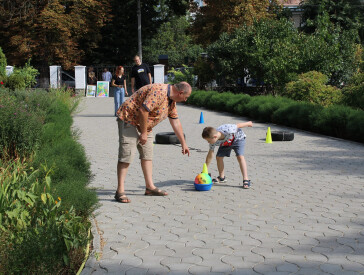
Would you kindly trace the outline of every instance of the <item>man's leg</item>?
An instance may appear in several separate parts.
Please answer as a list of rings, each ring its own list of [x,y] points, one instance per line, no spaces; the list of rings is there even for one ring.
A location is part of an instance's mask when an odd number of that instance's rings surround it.
[[[153,182],[152,175],[152,166],[153,168],[152,160],[147,160],[141,159],[141,167],[144,175],[146,187],[148,189],[155,189],[155,186]]]
[[[153,165],[152,160],[147,160],[141,159],[141,165],[145,180],[146,188],[147,189],[152,190],[156,189],[156,187],[153,182],[152,175]],[[159,191],[162,191],[157,193],[163,193],[163,195],[168,195],[168,193],[162,190]]]
[[[120,193],[125,192],[124,188],[124,184],[128,169],[130,164],[128,163],[122,162],[118,162],[117,167],[117,180],[118,182],[117,193]]]

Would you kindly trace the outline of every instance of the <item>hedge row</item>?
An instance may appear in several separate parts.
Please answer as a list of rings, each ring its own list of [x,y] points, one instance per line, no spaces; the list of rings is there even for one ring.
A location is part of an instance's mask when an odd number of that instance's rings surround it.
[[[225,111],[244,116],[263,122],[270,122],[331,136],[360,142],[364,144],[364,111],[351,108],[346,106],[336,105],[325,107],[305,102],[298,102],[284,97],[264,96],[258,96],[252,97],[246,94],[220,93],[213,91],[194,91],[186,103],[219,111]]]
[[[78,100],[67,91],[61,90],[55,90],[48,92],[40,90],[34,91],[11,91],[0,88],[0,177],[1,181],[0,194],[0,273],[19,274],[75,274],[80,263],[83,259],[83,248],[88,239],[87,231],[90,226],[88,218],[95,207],[97,202],[96,192],[87,188],[91,175],[90,168],[84,149],[77,141],[77,137],[71,129],[72,123],[72,112],[77,106]]]

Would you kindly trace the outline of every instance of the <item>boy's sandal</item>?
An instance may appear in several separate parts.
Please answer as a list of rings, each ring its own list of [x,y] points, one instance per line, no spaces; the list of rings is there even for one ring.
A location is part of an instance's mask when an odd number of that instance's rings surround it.
[[[243,187],[241,188],[245,189],[249,189],[251,185],[251,181],[249,180],[243,180]]]
[[[114,197],[116,201],[120,202],[121,203],[129,203],[132,201],[126,196],[125,192],[120,193],[116,192]]]
[[[150,189],[146,188],[145,193],[146,196],[166,196],[167,194],[167,192],[156,187],[155,189]]]
[[[226,183],[227,182],[226,177],[222,178],[221,179],[219,175],[217,178],[212,179],[212,182],[215,183]]]

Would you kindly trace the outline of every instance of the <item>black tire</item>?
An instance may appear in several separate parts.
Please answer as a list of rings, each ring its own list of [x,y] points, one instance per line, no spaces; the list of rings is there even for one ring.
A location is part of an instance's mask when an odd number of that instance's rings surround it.
[[[294,134],[293,132],[281,131],[271,131],[272,141],[292,141],[294,138]]]
[[[180,142],[174,132],[161,132],[156,134],[155,140],[157,144],[180,144]],[[185,135],[184,136],[185,138]]]

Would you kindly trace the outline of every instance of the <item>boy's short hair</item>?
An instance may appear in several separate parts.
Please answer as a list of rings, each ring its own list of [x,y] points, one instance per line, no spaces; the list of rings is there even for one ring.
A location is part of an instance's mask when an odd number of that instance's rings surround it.
[[[205,127],[203,130],[202,134],[202,138],[206,139],[207,138],[212,138],[215,133],[217,132],[215,128],[211,127]]]

